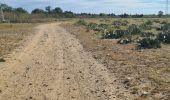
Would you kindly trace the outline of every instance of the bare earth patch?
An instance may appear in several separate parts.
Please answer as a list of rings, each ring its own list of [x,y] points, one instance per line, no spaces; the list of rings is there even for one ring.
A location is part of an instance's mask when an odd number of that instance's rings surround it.
[[[117,81],[124,87],[128,90],[130,91],[131,95],[135,96],[137,100],[163,100],[161,99],[169,100],[170,98],[170,79],[169,81],[170,73],[170,45],[161,45],[164,46],[160,49],[156,49],[136,50],[135,46],[137,46],[135,44],[131,44],[125,45],[117,44],[117,40],[103,40],[98,37],[98,34],[93,31],[88,31],[85,27],[81,26],[77,26],[70,24],[63,24],[60,26],[64,27],[68,31],[76,36],[81,42],[86,50],[92,52],[94,58],[96,59],[105,65],[110,72],[111,73],[117,77]]]

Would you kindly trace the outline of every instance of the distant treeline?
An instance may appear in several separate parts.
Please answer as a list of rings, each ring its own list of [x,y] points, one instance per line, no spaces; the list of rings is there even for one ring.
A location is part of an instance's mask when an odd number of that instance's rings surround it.
[[[49,6],[45,7],[45,10],[43,9],[38,8],[34,9],[30,14],[28,11],[21,7],[17,8],[14,8],[8,5],[4,4],[0,4],[0,6],[2,9],[4,13],[5,18],[7,21],[14,22],[33,22],[39,20],[39,22],[44,21],[46,20],[44,19],[48,19],[63,18],[146,18],[153,18],[164,17],[163,12],[161,11],[159,11],[157,15],[150,15],[136,14],[132,14],[134,15],[124,13],[124,14],[117,15],[113,13],[111,14],[99,13],[101,14],[84,13],[75,13],[71,11],[64,11],[59,7],[54,8],[53,10],[51,6]]]

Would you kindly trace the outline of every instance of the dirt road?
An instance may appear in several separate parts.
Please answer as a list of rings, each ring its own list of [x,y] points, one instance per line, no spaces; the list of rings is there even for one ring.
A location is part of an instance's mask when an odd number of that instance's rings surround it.
[[[115,78],[109,74],[107,70],[104,66],[100,64],[88,53],[84,51],[82,46],[79,42],[75,37],[64,30],[63,28],[59,27],[57,23],[52,23],[54,24],[49,24],[41,25],[37,27],[36,34],[26,46],[17,53],[13,55],[12,59],[10,59],[5,63],[0,65],[0,100],[27,100],[31,99],[36,100],[116,100],[115,93],[116,95],[116,90],[114,84]]]

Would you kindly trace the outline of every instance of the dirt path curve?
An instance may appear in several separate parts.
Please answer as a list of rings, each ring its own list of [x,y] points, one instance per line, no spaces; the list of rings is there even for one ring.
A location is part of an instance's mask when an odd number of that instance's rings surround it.
[[[59,27],[57,23],[47,24],[41,25],[37,27],[37,33],[29,44],[22,50],[16,55],[12,58],[16,58],[8,62],[4,65],[0,65],[1,69],[0,70],[0,100],[27,100],[31,99],[36,100],[116,100],[115,95],[116,93],[114,85],[114,77],[110,76],[104,66],[100,64],[94,59],[92,58],[90,54],[84,51],[83,48],[79,42],[75,37],[64,30],[63,28]]]

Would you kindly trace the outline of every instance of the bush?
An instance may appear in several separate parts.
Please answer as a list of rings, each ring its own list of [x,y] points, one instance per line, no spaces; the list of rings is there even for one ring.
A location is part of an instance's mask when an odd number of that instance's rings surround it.
[[[162,27],[161,25],[161,30],[166,31],[170,29],[170,23],[166,24],[165,23]]]
[[[156,23],[161,23],[160,20],[156,19],[153,21]]]
[[[129,26],[128,29],[128,30],[131,34],[132,35],[137,35],[141,34],[142,30],[141,29],[138,25],[133,24]]]
[[[121,21],[114,21],[112,25],[116,28],[121,28],[119,27],[123,25],[122,24]]]
[[[118,30],[114,31],[106,32],[106,34],[103,34],[103,38],[106,39],[117,39],[121,38],[128,37],[130,36],[129,32],[126,30]]]
[[[151,32],[142,32],[141,35],[143,37],[154,37],[155,35]]]
[[[156,48],[154,49],[158,48],[161,48],[161,44],[159,40],[157,39],[148,38],[144,38],[137,43],[139,43],[138,47],[143,49],[147,49]]]
[[[148,20],[144,23],[147,25],[152,25],[154,23],[150,20]]]
[[[109,25],[107,24],[99,24],[97,28],[96,29],[101,32],[103,32],[108,29]]]
[[[168,22],[164,20],[164,21],[161,22],[161,24],[167,24]]]
[[[80,20],[76,22],[76,25],[81,25],[86,26],[87,24],[88,23],[84,20]]]
[[[151,30],[153,28],[149,25],[145,24],[142,24],[138,27],[144,30]]]
[[[94,23],[92,23],[92,22],[88,24],[88,28],[92,30],[94,30],[98,28],[98,24]]]
[[[99,24],[98,27],[103,29],[107,29],[109,26],[110,25],[104,24]]]
[[[170,32],[166,32],[164,33],[159,33],[157,37],[158,40],[164,43],[170,44]]]
[[[127,31],[129,30],[116,30],[115,33],[116,33],[116,37],[119,38],[125,37],[131,34]]]
[[[103,34],[102,39],[116,39],[117,38],[116,34],[115,34],[112,32],[105,32],[107,33]]]

